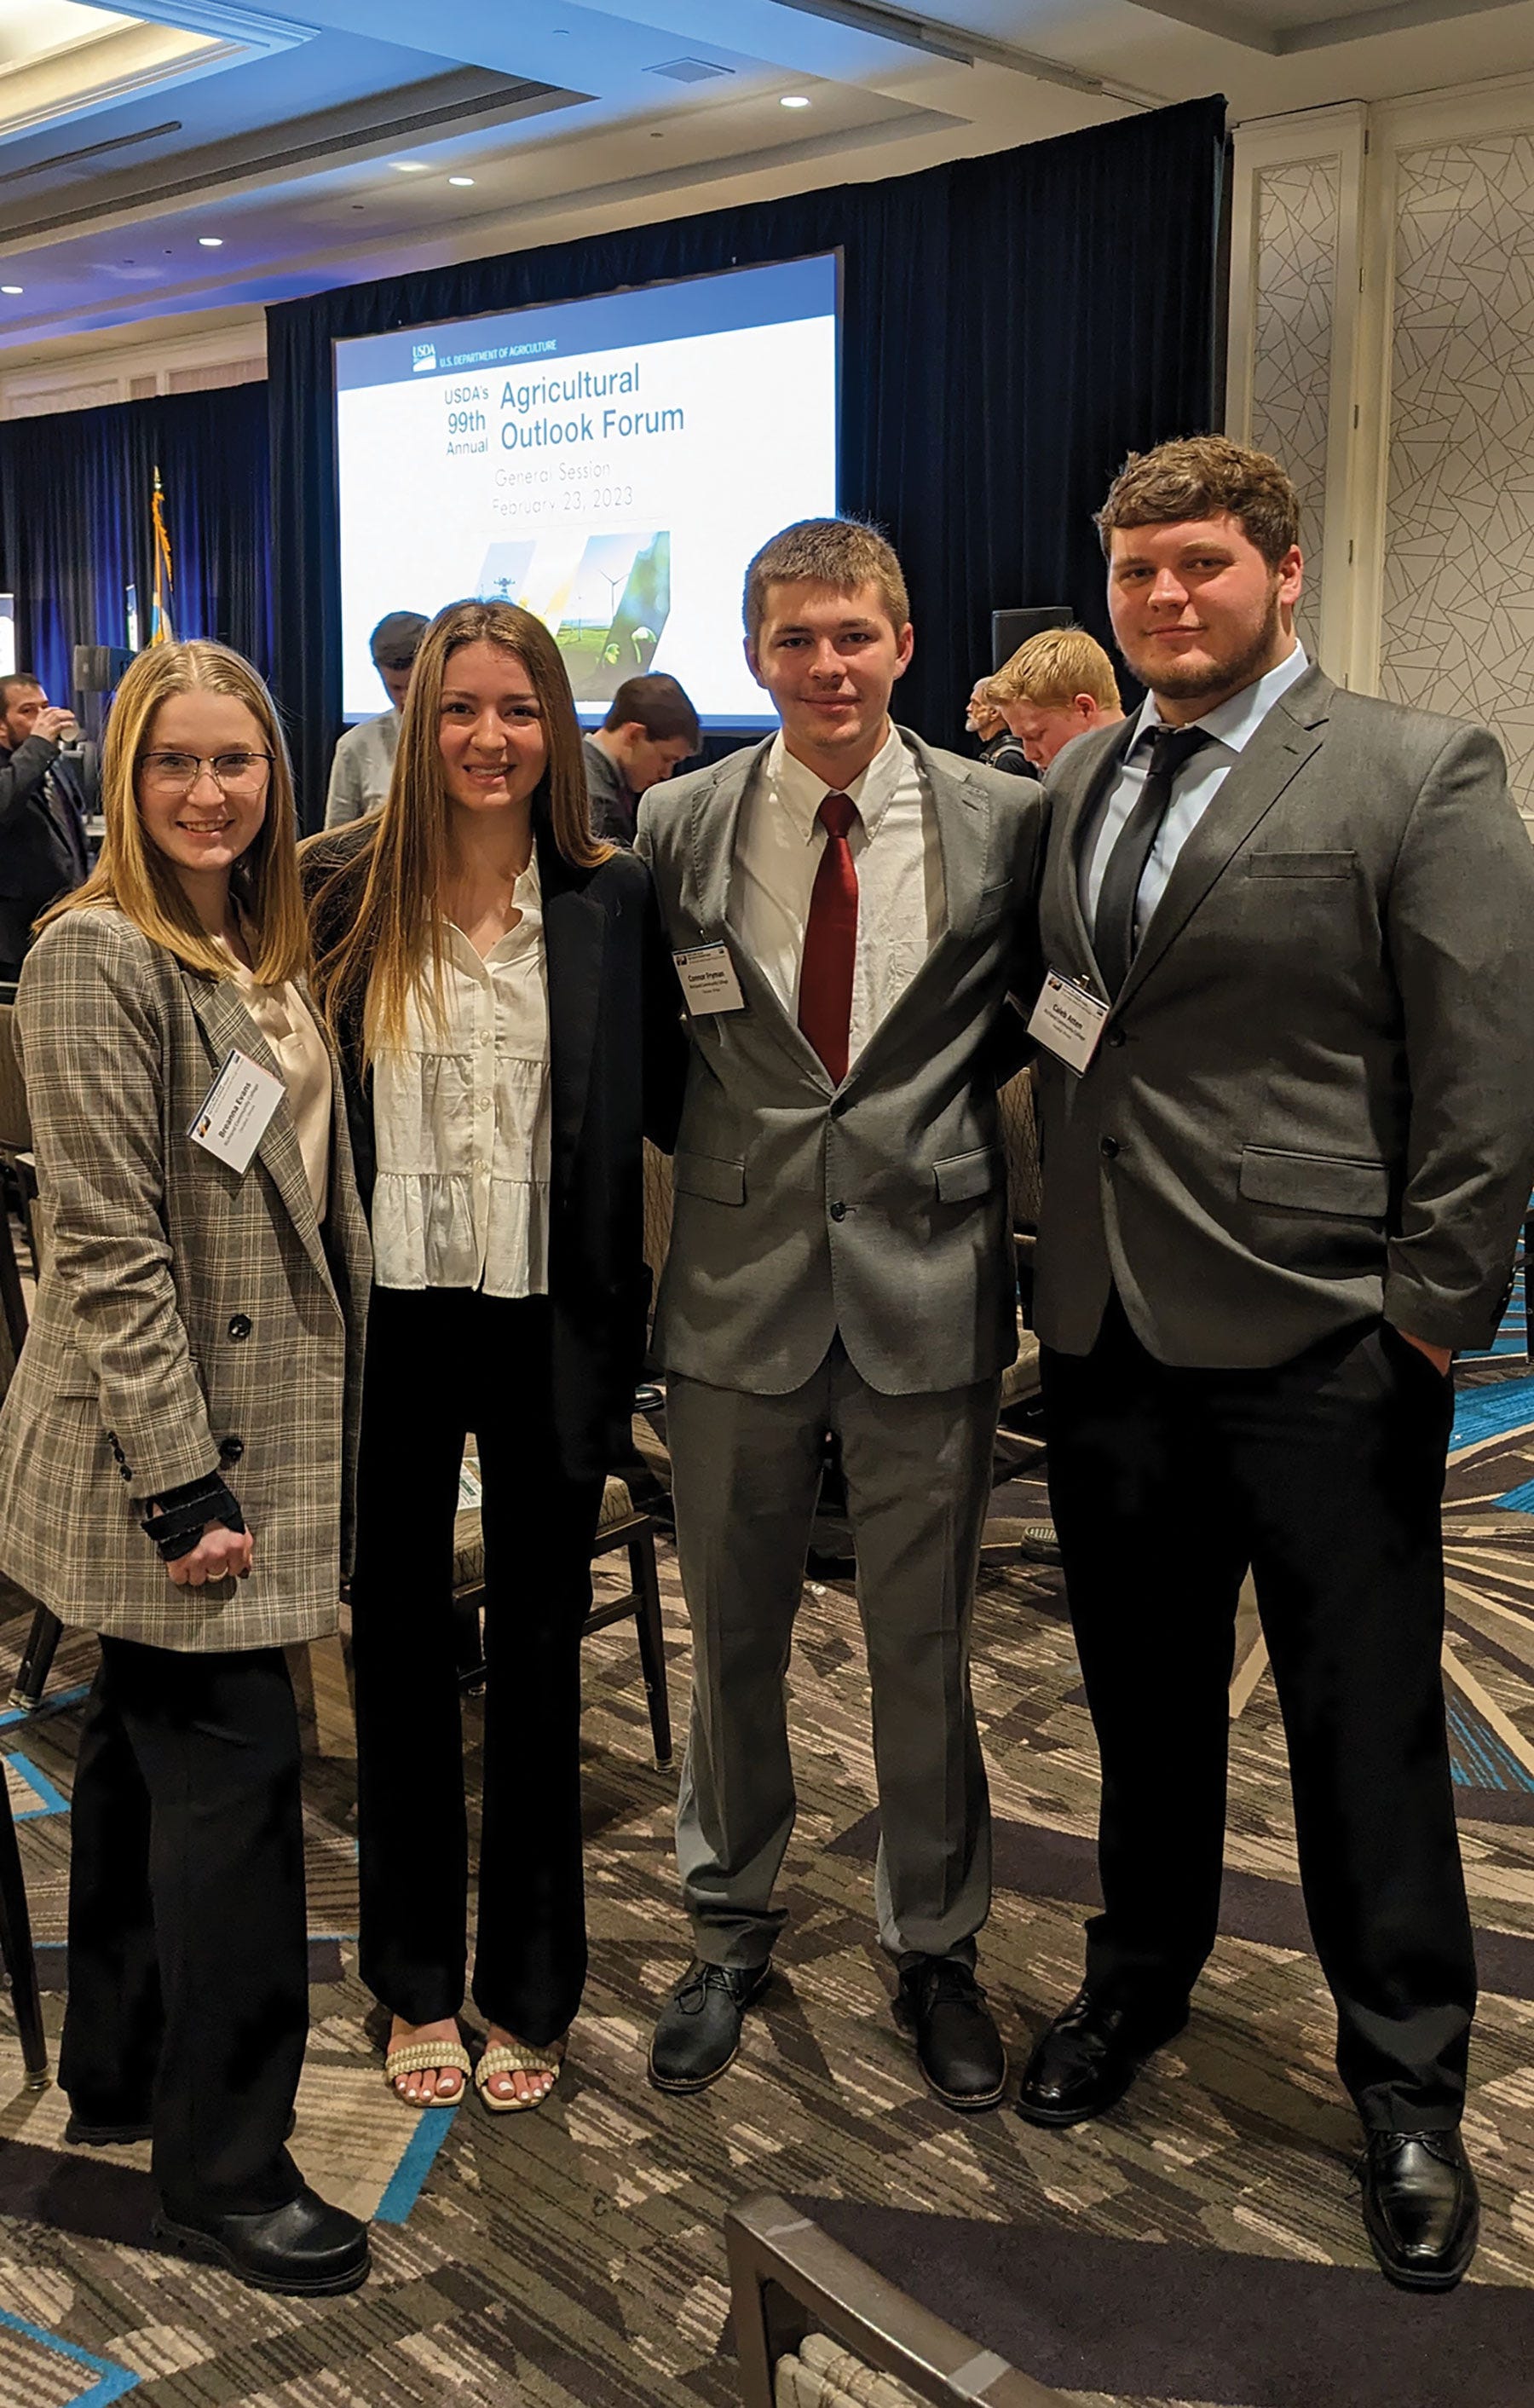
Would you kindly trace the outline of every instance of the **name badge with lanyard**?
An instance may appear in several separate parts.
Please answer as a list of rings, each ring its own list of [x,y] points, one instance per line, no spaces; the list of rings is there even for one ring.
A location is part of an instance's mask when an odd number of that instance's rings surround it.
[[[1095,1055],[1111,1008],[1083,986],[1052,970],[1046,974],[1044,984],[1027,1025],[1030,1034],[1078,1076],[1083,1074]]]

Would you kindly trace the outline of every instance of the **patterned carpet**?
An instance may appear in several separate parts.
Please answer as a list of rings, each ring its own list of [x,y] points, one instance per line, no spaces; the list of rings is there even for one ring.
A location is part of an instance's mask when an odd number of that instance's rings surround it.
[[[585,1762],[594,1971],[565,2078],[547,2110],[494,2123],[476,2108],[414,2119],[385,2092],[354,1959],[353,1764],[335,1650],[319,1650],[309,1684],[308,1785],[313,2034],[294,2148],[311,2179],[377,2217],[374,2279],[356,2297],[315,2305],[265,2300],[151,2248],[147,2151],[66,2151],[60,2094],[24,2092],[8,2004],[0,2007],[0,2394],[7,2408],[134,2400],[134,2408],[348,2408],[348,2403],[524,2402],[535,2408],[736,2400],[720,2216],[729,2200],[766,2187],[784,2193],[966,2329],[1089,2408],[1530,2408],[1534,2373],[1534,1375],[1509,1364],[1469,1373],[1456,1425],[1448,1515],[1453,1620],[1446,1664],[1463,1830],[1484,1975],[1468,2127],[1486,2204],[1475,2280],[1441,2301],[1393,2294],[1371,2270],[1349,2173],[1355,2129],[1331,2068],[1331,2011],[1302,1929],[1277,1710],[1258,1641],[1244,1628],[1238,1672],[1226,1928],[1186,2033],[1110,2118],[1074,2133],[1040,2134],[1008,2114],[960,2121],[929,2100],[887,2013],[890,1984],[871,1936],[872,1789],[865,1673],[849,1592],[834,1582],[808,1590],[791,1680],[802,1807],[787,1869],[792,1916],[776,1981],[727,2079],[696,2100],[661,2100],[643,2081],[652,2008],[684,1959],[667,1850],[675,1775],[653,1770],[631,1627],[588,1642]],[[985,1573],[977,1622],[976,1681],[997,1813],[997,1897],[982,1968],[1015,2057],[1078,1980],[1080,1918],[1093,1893],[1094,1760],[1056,1571],[1010,1565]],[[91,1642],[66,1639],[42,1715],[0,1727],[57,2035],[72,1749]],[[676,1713],[683,1706],[688,1647],[671,1557],[661,1551]],[[0,1595],[0,1696],[25,1637],[22,1605]],[[1036,1513],[1038,1496],[1011,1491],[997,1512]]]

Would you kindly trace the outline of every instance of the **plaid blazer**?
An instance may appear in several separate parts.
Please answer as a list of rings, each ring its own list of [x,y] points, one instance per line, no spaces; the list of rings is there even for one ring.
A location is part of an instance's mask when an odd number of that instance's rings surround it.
[[[349,1543],[370,1250],[355,1186],[339,1076],[334,1082],[330,1197],[323,1232],[312,1207],[291,1111],[283,1097],[244,1177],[194,1143],[186,1132],[231,1047],[279,1071],[232,982],[192,973],[115,910],[71,912],[46,929],[24,964],[16,1015],[49,1244],[28,1337],[0,1417],[0,1568],[68,1623],[175,1651],[244,1650],[301,1641],[336,1628],[339,1578]],[[250,1578],[178,1588],[138,1525],[144,1498],[221,1469],[230,1482],[255,1541]]]

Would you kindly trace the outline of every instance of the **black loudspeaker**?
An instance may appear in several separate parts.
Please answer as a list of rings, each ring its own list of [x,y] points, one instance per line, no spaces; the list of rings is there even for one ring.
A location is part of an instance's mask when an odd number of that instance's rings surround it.
[[[105,694],[113,691],[135,655],[128,650],[115,646],[76,644],[73,649],[72,666],[72,683],[74,691],[80,694]]]
[[[1072,625],[1076,616],[1068,607],[1037,607],[996,609],[992,613],[992,632],[993,673],[1000,668],[1020,646],[1033,637],[1049,629]]]

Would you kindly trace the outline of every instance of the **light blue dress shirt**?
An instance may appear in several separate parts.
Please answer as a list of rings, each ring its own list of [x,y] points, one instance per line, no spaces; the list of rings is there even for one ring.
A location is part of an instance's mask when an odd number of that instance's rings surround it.
[[[1275,701],[1310,667],[1304,647],[1299,645],[1274,668],[1193,724],[1211,739],[1182,767],[1173,783],[1172,799],[1147,862],[1137,898],[1135,935],[1138,945],[1165,890],[1181,851]],[[1094,930],[1100,890],[1112,848],[1142,791],[1150,768],[1150,740],[1161,726],[1151,694],[1145,695],[1121,768],[1096,814],[1096,824],[1083,832],[1080,859],[1081,897],[1087,927]]]

